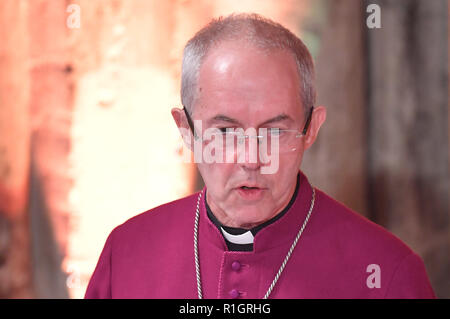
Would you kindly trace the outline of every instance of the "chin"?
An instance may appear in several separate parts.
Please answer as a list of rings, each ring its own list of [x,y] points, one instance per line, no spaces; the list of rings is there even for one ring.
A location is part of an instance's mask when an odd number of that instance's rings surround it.
[[[260,224],[264,222],[269,219],[271,218],[269,217],[265,217],[261,215],[261,211],[248,213],[250,212],[247,211],[243,211],[242,214],[240,214],[234,219],[236,223],[235,227],[246,228],[251,228]]]

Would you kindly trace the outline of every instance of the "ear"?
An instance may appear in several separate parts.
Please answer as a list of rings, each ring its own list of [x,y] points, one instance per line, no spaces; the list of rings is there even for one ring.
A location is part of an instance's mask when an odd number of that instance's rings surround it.
[[[304,148],[305,150],[312,146],[316,139],[319,131],[323,123],[325,122],[326,118],[326,108],[323,106],[319,106],[314,108],[313,113],[311,119],[310,126],[307,133],[305,140],[305,144]]]
[[[178,108],[173,108],[171,111],[172,116],[178,128],[182,138],[187,147],[192,151],[193,151],[193,136],[186,118],[186,116],[183,110]]]

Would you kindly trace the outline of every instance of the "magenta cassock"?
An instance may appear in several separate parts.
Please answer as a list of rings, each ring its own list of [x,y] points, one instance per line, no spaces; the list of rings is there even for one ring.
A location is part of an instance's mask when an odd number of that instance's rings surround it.
[[[316,201],[309,221],[293,253],[269,298],[435,298],[421,258],[396,237],[380,226],[368,220],[316,189]],[[157,207],[134,217],[114,229],[108,237],[86,292],[85,298],[197,298],[197,286],[194,257],[194,222],[198,193]],[[254,240],[254,250],[250,252],[228,251],[222,235],[207,215],[203,195],[200,207],[199,236],[199,254],[203,298],[262,298],[266,293],[301,226],[310,207],[312,190],[304,174],[299,172],[300,187],[294,203],[286,214],[257,233]]]

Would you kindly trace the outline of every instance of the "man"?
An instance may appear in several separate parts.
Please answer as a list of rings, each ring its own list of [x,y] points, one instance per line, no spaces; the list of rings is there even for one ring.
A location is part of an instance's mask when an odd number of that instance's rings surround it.
[[[303,154],[314,142],[326,116],[326,108],[314,105],[313,64],[310,54],[300,39],[280,25],[256,15],[240,14],[213,21],[197,33],[186,45],[183,56],[181,97],[185,109],[172,109],[172,115],[186,143],[196,155],[196,163],[206,185],[202,191],[145,212],[117,227],[108,238],[86,293],[86,298],[433,298],[434,294],[428,280],[422,260],[398,239],[379,226],[365,219],[312,186],[300,170]]]

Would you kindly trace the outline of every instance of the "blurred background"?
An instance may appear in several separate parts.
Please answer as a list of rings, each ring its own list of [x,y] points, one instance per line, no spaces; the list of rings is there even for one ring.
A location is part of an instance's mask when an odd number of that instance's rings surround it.
[[[204,186],[195,166],[181,161],[183,151],[178,131],[170,115],[170,108],[180,105],[179,89],[182,50],[186,41],[211,18],[235,12],[256,12],[282,23],[302,39],[311,51],[316,64],[318,103],[327,107],[328,117],[315,144],[307,153],[302,168],[314,185],[363,215],[390,230],[423,258],[433,287],[439,298],[450,298],[449,158],[448,67],[448,2],[444,0],[423,1],[415,0],[169,0],[0,0],[0,298],[82,298],[107,236],[114,227],[131,217],[159,205],[193,193]]]

